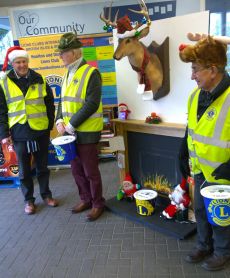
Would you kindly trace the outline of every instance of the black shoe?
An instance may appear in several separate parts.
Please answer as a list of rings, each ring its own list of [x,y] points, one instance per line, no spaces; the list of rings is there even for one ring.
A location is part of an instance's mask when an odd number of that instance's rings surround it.
[[[211,250],[201,250],[197,248],[196,248],[193,250],[185,257],[185,261],[189,263],[197,263],[203,260],[208,256],[212,254],[213,251]]]
[[[213,254],[211,257],[204,261],[202,265],[201,266],[206,270],[211,271],[215,271],[220,270],[224,268],[226,263],[229,261],[230,261],[230,255],[219,255]]]

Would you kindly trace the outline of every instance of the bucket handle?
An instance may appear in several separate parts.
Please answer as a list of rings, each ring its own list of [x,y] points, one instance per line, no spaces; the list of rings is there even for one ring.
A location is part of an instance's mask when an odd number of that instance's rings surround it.
[[[207,181],[205,178],[204,182],[200,185],[200,191],[202,189],[204,185]]]

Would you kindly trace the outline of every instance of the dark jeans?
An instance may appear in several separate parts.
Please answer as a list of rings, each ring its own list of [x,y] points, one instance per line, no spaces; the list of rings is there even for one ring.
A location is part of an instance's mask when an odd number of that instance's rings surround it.
[[[71,167],[73,176],[77,185],[80,197],[83,203],[91,203],[93,207],[98,208],[104,207],[105,200],[102,196],[102,183],[101,176],[98,165],[98,155],[97,144],[77,144],[77,155],[76,159],[71,161]]]
[[[26,142],[22,141],[15,141],[14,146],[18,161],[19,167],[19,176],[21,184],[21,188],[24,198],[25,202],[31,201],[34,202],[35,200],[34,195],[33,197],[34,191],[34,185],[32,176],[31,163],[31,158],[32,154],[27,152]],[[39,152],[34,152],[33,155],[36,168],[36,173],[37,179],[39,184],[40,194],[43,199],[48,197],[52,197],[52,194],[49,188],[49,169],[47,168],[48,160],[48,155],[49,135],[43,135],[36,140],[39,146]]]
[[[200,188],[203,183],[202,189],[203,188],[212,184],[206,182],[204,183],[205,179],[202,173],[194,176],[195,182],[194,199],[194,203],[195,215],[197,223],[197,248],[203,250],[207,250],[214,249],[215,254],[220,255],[230,255],[230,226],[223,227],[219,226],[215,226],[210,224],[207,217],[203,198],[200,192]]]

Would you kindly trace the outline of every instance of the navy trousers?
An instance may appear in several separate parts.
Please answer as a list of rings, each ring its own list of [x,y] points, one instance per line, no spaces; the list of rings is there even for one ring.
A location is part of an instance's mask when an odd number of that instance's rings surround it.
[[[195,215],[197,223],[197,248],[203,250],[207,250],[214,249],[214,253],[217,255],[230,255],[230,226],[223,227],[219,226],[216,226],[209,224],[202,195],[200,193],[200,188],[202,185],[202,188],[211,185],[211,184],[205,181],[203,174],[199,174],[194,177],[195,181],[194,200],[194,205]]]
[[[80,199],[85,203],[89,203],[95,208],[100,208],[104,207],[105,200],[102,195],[102,183],[101,176],[98,165],[99,164],[98,155],[97,144],[77,144],[77,155],[76,159],[71,161],[71,165],[72,173],[79,191]]]
[[[29,201],[35,202],[34,193],[34,185],[32,176],[31,171],[32,173],[31,164],[31,158],[32,154],[28,152],[27,145],[25,141],[14,141],[14,146],[18,161],[19,169],[19,176],[21,184],[21,188],[24,198],[25,203]],[[50,141],[49,135],[46,134],[36,139],[36,141],[39,147],[39,151],[33,152],[33,154],[36,170],[36,174],[39,185],[40,193],[41,197],[44,199],[48,197],[52,197],[52,194],[49,188],[49,170],[47,166],[48,162],[48,153],[49,139]]]

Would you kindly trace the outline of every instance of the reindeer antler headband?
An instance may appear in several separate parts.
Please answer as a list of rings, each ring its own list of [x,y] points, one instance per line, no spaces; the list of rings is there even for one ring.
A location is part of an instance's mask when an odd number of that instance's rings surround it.
[[[189,40],[198,42],[194,45],[186,45],[182,44],[179,48],[179,53],[180,59],[184,62],[195,62],[200,64],[206,67],[214,65],[220,68],[225,68],[227,61],[227,54],[226,56],[227,48],[227,44],[230,43],[230,38],[222,36],[215,36],[213,37],[209,35],[203,34],[196,34],[188,33],[187,36]]]

